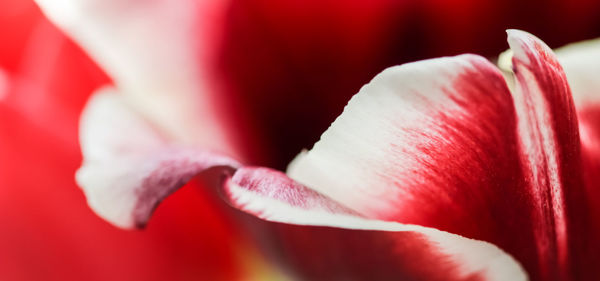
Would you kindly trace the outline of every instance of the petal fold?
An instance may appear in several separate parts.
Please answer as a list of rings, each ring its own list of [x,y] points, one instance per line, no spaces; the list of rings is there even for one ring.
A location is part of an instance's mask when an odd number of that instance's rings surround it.
[[[378,75],[352,98],[342,113],[309,152],[302,153],[289,165],[288,172],[290,177],[356,211],[365,217],[431,227],[463,236],[493,243],[516,257],[529,272],[538,272],[537,252],[530,245],[535,242],[531,217],[531,197],[525,192],[517,142],[515,111],[510,92],[500,71],[484,58],[473,55],[462,55],[407,64],[387,69]]]
[[[244,167],[238,170],[233,177],[226,181],[224,195],[233,206],[258,217],[275,223],[280,232],[282,246],[287,249],[287,259],[292,261],[302,277],[312,280],[333,280],[337,279],[352,280],[527,280],[526,274],[515,260],[492,244],[469,239],[437,230],[419,226],[365,219],[325,196],[287,178],[283,173],[263,168]],[[315,254],[321,258],[315,260]]]
[[[516,150],[514,140],[514,111],[507,86],[498,70],[485,59],[471,54],[456,57],[417,62],[387,69],[378,75],[356,95],[351,100],[342,113],[309,152],[301,154],[289,167],[288,172],[291,177],[371,217],[394,220],[401,216],[403,222],[425,223],[420,218],[430,219],[438,212],[446,213],[450,210],[463,213],[462,206],[472,205],[473,197],[484,199],[487,194],[482,194],[477,190],[480,186],[505,182],[519,173],[510,167],[508,160],[515,160]],[[465,190],[472,190],[474,195],[466,195]],[[450,220],[446,224],[453,225],[458,222]],[[419,204],[422,208],[414,209],[415,204]]]
[[[80,140],[84,159],[76,177],[78,184],[82,187],[90,206],[99,216],[120,227],[126,228],[143,227],[146,223],[157,204],[167,196],[183,185],[193,177],[208,169],[217,167],[222,173],[239,166],[238,162],[222,155],[208,151],[170,144],[161,133],[142,118],[129,106],[123,97],[110,88],[100,90],[91,98],[82,115],[80,133]]]

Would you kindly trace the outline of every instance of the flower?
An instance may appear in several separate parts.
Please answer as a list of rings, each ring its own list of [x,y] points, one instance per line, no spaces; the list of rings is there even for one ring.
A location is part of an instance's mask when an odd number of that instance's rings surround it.
[[[198,151],[198,147],[209,147],[242,159],[228,135],[236,132],[221,132],[231,127],[223,126],[210,127],[216,122],[222,122],[219,112],[211,113],[214,107],[208,107],[206,112],[193,107],[198,104],[187,100],[200,98],[190,93],[211,88],[196,84],[195,79],[185,80],[186,74],[185,60],[174,60],[178,66],[183,66],[183,70],[175,69],[184,74],[163,76],[161,71],[167,70],[166,74],[173,70],[171,61],[147,56],[142,60],[136,62],[136,56],[144,55],[144,51],[154,54],[164,48],[153,34],[149,36],[153,44],[131,48],[125,48],[125,55],[112,52],[110,46],[101,46],[105,44],[127,41],[127,29],[121,39],[109,31],[90,34],[102,36],[116,36],[117,40],[100,40],[87,37],[90,33],[74,33],[75,37],[82,36],[81,42],[101,42],[100,47],[92,45],[87,46],[95,56],[101,57],[104,51],[106,68],[116,81],[117,89],[106,89],[99,92],[91,101],[83,117],[82,142],[86,162],[78,177],[89,196],[90,204],[102,215],[123,226],[143,224],[155,203],[186,179],[206,168],[215,165],[228,165],[224,172],[241,166],[230,157],[226,157],[221,153]],[[446,279],[452,276],[474,278],[472,274],[479,273],[499,278],[496,274],[515,274],[521,276],[520,268],[511,258],[496,248],[485,243],[469,240],[431,229],[391,223],[374,222],[348,216],[380,218],[377,214],[379,208],[384,208],[389,204],[382,200],[382,206],[374,206],[367,204],[373,201],[361,201],[365,206],[356,205],[340,202],[342,197],[335,196],[336,202],[323,195],[333,191],[322,191],[318,193],[294,182],[283,175],[274,171],[262,168],[241,167],[237,170],[232,178],[227,180],[223,191],[233,205],[268,219],[283,222],[318,224],[326,223],[326,228],[312,227],[296,227],[288,225],[279,225],[291,240],[285,244],[294,249],[293,254],[300,259],[305,268],[304,274],[314,278],[323,277],[327,274],[350,274],[347,278],[360,278],[375,275],[381,277],[403,275]],[[337,247],[337,251],[319,251],[333,256],[326,261],[341,260],[337,267],[328,267],[323,271],[320,264],[311,264],[305,259],[315,254],[316,250],[302,241],[303,236],[319,238],[309,241],[318,244],[318,248]],[[304,176],[301,175],[306,166],[311,169],[313,158],[320,158],[316,147],[311,152],[298,158],[290,170],[290,174],[300,173],[295,178],[302,182],[327,180],[322,178],[310,179],[316,174],[311,172]],[[373,261],[374,255],[368,254],[363,257],[357,256],[356,260],[342,259],[334,259],[337,255],[358,249],[362,253],[380,253],[382,248],[388,249],[390,245],[401,248],[387,256],[377,255],[381,262],[376,264],[364,263],[362,259]],[[476,68],[475,73],[483,73],[486,82],[499,80],[497,71],[479,58],[456,58],[456,61],[465,60]],[[549,275],[548,270],[557,270],[558,273],[571,275],[571,271],[565,272],[565,265],[561,262],[555,269],[549,268],[553,261],[542,261],[539,272],[529,264],[524,265],[530,274]],[[194,127],[205,121],[211,138],[205,138],[202,133],[196,135]],[[349,228],[360,227],[387,231],[396,230],[402,232],[360,231],[353,231],[335,228],[330,226]],[[355,268],[353,273],[344,261],[362,265],[374,266],[365,271]],[[418,266],[409,267],[416,261],[436,264],[435,271]],[[498,94],[499,116],[504,116],[510,106],[502,105],[502,94]],[[164,90],[183,95],[183,101],[174,100],[164,96]],[[144,118],[153,119],[149,127],[144,120],[140,120],[135,111],[143,113]],[[454,267],[457,260],[473,267],[463,269]],[[191,55],[185,48],[175,53],[189,59]],[[498,264],[492,267],[488,263],[490,256],[498,258]],[[536,246],[537,250],[546,250],[546,241],[542,238],[541,245]],[[157,11],[150,8],[146,12],[169,10],[158,3]],[[542,225],[541,237],[545,238],[547,226]],[[411,250],[411,255],[398,256],[399,252]],[[79,20],[74,20],[71,28],[78,29]],[[141,94],[154,96],[154,99],[140,98]],[[517,256],[518,261],[533,263],[531,259],[522,259]],[[536,131],[525,124],[524,132]],[[99,5],[90,7],[101,12],[103,7]],[[275,198],[260,198],[263,192]],[[516,159],[515,163],[527,163],[526,159]],[[350,240],[336,242],[341,235]],[[321,209],[335,213],[335,217],[321,211]],[[480,273],[481,268],[489,268],[490,272]],[[186,45],[176,41],[171,43],[176,46]],[[434,149],[426,146],[435,144],[426,143],[425,148],[429,151]],[[153,30],[160,32],[162,26],[158,25]],[[440,257],[439,246],[446,253]],[[373,239],[377,240],[379,248],[372,244]],[[508,175],[516,169],[506,168]],[[144,28],[133,34],[142,33],[148,29]],[[413,65],[410,73],[420,68]],[[114,16],[114,13],[106,13],[104,17]],[[296,214],[291,217],[284,216],[290,212]],[[67,15],[57,20],[69,20]],[[553,252],[555,246],[551,245],[547,247]],[[215,168],[214,172],[219,173],[223,169]],[[310,186],[316,189],[319,184],[315,183]],[[114,91],[119,91],[120,96],[113,95]],[[503,177],[501,172],[493,177]],[[461,253],[466,247],[471,251]],[[111,67],[111,63],[123,65]],[[143,189],[131,189],[141,185]],[[196,116],[201,111],[205,116]],[[535,257],[542,259],[546,257],[541,255]],[[199,104],[213,104],[202,101]],[[164,28],[169,32],[174,28]],[[197,77],[197,72],[189,77]],[[135,179],[145,179],[140,183]],[[291,208],[279,201],[295,207]],[[433,246],[429,244],[431,240],[435,242]],[[371,246],[366,251],[364,245]],[[448,255],[456,259],[450,261]],[[441,144],[445,144],[440,136]],[[173,139],[180,143],[172,143]],[[94,18],[89,21],[94,24]],[[361,175],[359,170],[355,175]],[[386,172],[383,176],[392,174]],[[426,179],[426,175],[419,175]],[[398,218],[384,218],[394,220]],[[226,117],[230,114],[221,114]],[[125,141],[119,137],[125,137]],[[133,69],[131,73],[126,72]]]
[[[0,52],[0,222],[0,280],[197,280],[199,275],[211,280],[233,280],[259,274],[263,266],[250,242],[238,230],[221,208],[208,199],[201,189],[186,189],[166,202],[164,211],[156,216],[152,226],[141,232],[125,232],[115,228],[100,219],[89,209],[81,192],[76,186],[73,175],[81,161],[77,134],[78,118],[90,92],[110,81],[81,49],[45,18],[33,2],[16,0],[0,2],[0,34],[3,42]]]
[[[578,280],[595,276],[594,211],[586,198],[587,188],[584,182],[577,118],[566,76],[551,50],[540,40],[524,32],[511,30],[509,34],[511,74],[505,79],[499,69],[482,57],[466,55],[421,61],[387,69],[378,75],[359,92],[311,150],[301,153],[289,166],[287,175],[267,168],[245,166],[229,157],[192,146],[182,146],[165,141],[159,133],[138,117],[122,97],[113,89],[102,90],[94,96],[83,113],[81,135],[84,163],[78,173],[78,181],[85,192],[91,207],[102,217],[121,227],[127,228],[144,225],[159,202],[193,176],[215,177],[227,175],[223,183],[213,182],[232,206],[269,221],[296,225],[293,229],[303,235],[283,235],[294,256],[301,259],[306,279],[357,278],[381,279],[402,277],[431,280],[460,280],[476,278],[487,280],[544,280]],[[333,254],[338,258],[324,258],[317,264],[305,263],[314,253]],[[207,174],[202,172],[212,168],[220,171]]]

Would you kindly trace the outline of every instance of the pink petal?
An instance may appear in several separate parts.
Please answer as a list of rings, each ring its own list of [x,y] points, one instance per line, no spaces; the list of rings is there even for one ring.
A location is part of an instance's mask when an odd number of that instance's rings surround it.
[[[242,157],[238,144],[234,142],[237,131],[232,129],[229,116],[236,113],[227,111],[222,107],[223,101],[219,100],[218,89],[205,66],[212,57],[211,52],[217,42],[214,28],[219,25],[221,15],[225,12],[224,1],[195,1],[191,0],[175,1],[164,0],[152,1],[89,0],[79,1],[66,0],[56,1],[39,0],[38,3],[47,16],[84,47],[95,60],[111,76],[120,92],[131,100],[131,104],[144,115],[163,129],[168,136],[182,143],[197,145]]]
[[[282,246],[286,251],[283,258],[291,260],[299,274],[308,280],[508,280],[527,280],[526,276],[519,264],[507,254],[491,244],[466,238],[429,228],[412,225],[366,219],[357,215],[352,211],[323,195],[295,182],[279,172],[264,168],[250,168],[240,168],[232,178],[226,181],[224,194],[232,205],[251,214],[275,223],[280,232]]]
[[[116,93],[114,89],[102,89],[92,97],[82,115],[80,135],[84,161],[82,166],[77,173],[77,181],[84,191],[90,206],[98,215],[120,227],[127,228],[144,226],[154,209],[160,201],[183,185],[193,177],[210,168],[217,167],[223,172],[238,166],[238,163],[230,158],[212,152],[168,144],[160,134],[130,108],[122,96]]]

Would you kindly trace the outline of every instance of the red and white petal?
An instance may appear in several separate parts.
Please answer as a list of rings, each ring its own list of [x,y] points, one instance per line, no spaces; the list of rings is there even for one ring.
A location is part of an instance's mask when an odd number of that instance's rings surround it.
[[[506,253],[489,243],[465,238],[460,236],[425,227],[367,219],[358,216],[352,211],[323,195],[293,181],[282,173],[264,168],[241,168],[224,185],[224,195],[233,206],[258,217],[275,223],[280,232],[281,246],[286,249],[285,258],[291,262],[300,276],[312,280],[524,280],[528,278],[517,262]]]
[[[586,202],[581,166],[581,151],[577,116],[566,75],[553,52],[542,41],[527,33],[515,30],[508,30],[508,41],[513,53],[512,66],[516,82],[513,94],[519,122],[518,126],[524,171],[528,190],[533,197],[534,208],[537,212],[533,214],[540,261],[549,267],[543,267],[544,277],[558,276],[561,280],[591,278],[585,271],[590,269],[584,261],[591,240],[586,234],[589,223],[589,211]]]
[[[522,174],[517,144],[515,111],[508,87],[498,69],[484,58],[472,55],[462,55],[407,64],[387,69],[378,75],[355,95],[342,113],[309,152],[302,153],[289,166],[288,173],[292,178],[358,212],[366,217],[432,227],[471,238],[491,242],[512,254],[529,270],[537,272],[538,263],[535,249],[529,246],[535,241],[530,214],[531,199],[523,189]]]
[[[159,202],[193,177],[210,168],[217,167],[224,170],[229,170],[240,165],[237,162],[227,157],[212,152],[168,144],[158,131],[137,114],[114,89],[105,88],[99,91],[91,98],[82,115],[80,134],[80,139],[84,161],[77,173],[77,181],[84,191],[90,206],[99,216],[120,227],[126,228],[143,227]]]
[[[386,219],[398,219],[401,215],[403,221],[420,222],[420,217],[429,217],[439,211],[436,205],[444,204],[443,212],[453,211],[460,212],[464,205],[461,201],[473,196],[486,196],[476,190],[470,195],[465,194],[466,190],[477,189],[480,185],[506,181],[518,172],[502,162],[516,158],[514,131],[514,111],[508,88],[498,70],[485,59],[474,55],[465,55],[456,57],[421,61],[387,69],[378,75],[356,95],[351,100],[342,113],[309,152],[301,154],[290,166],[288,172],[291,177],[371,217]],[[413,208],[416,203],[420,205],[418,209]]]
[[[162,128],[167,134],[180,142],[197,145],[235,155],[240,153],[231,136],[235,131],[229,129],[229,120],[223,108],[206,66],[207,61],[212,58],[211,53],[217,41],[215,27],[219,25],[219,16],[225,12],[225,1],[199,1],[187,0],[181,1],[159,0],[147,1],[91,0],[77,1],[69,0],[55,1],[39,0],[37,2],[46,15],[84,47],[112,78],[121,93],[128,96],[134,107]]]
[[[343,113],[324,134],[311,150],[300,155],[290,166],[288,172],[291,177],[355,210],[367,217],[422,225],[493,243],[517,258],[531,275],[533,280],[546,279],[557,276],[566,280],[572,271],[566,261],[580,250],[567,236],[570,231],[581,230],[586,214],[581,207],[568,205],[579,201],[581,185],[577,121],[565,76],[551,51],[539,39],[522,32],[510,31],[509,40],[513,53],[514,83],[515,92],[512,96],[498,69],[482,58],[470,55],[419,62],[389,69],[378,75],[351,100]],[[566,253],[569,248],[577,249],[572,253]]]

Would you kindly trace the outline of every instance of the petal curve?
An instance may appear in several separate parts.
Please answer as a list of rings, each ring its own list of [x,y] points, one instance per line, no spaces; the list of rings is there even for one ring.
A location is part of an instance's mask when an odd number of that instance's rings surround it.
[[[513,51],[512,66],[516,83],[513,94],[517,111],[520,148],[527,188],[533,197],[536,242],[538,246],[542,275],[544,279],[560,278],[560,280],[580,279],[581,269],[575,269],[583,264],[578,260],[584,255],[586,240],[579,236],[586,231],[586,226],[589,221],[584,189],[581,170],[580,143],[577,117],[567,78],[553,51],[539,39],[532,35],[518,30],[508,30],[508,42]]]
[[[493,245],[425,227],[366,219],[359,217],[325,196],[295,182],[279,172],[264,168],[245,167],[238,170],[234,176],[226,181],[224,195],[233,206],[256,216],[276,223],[283,232],[284,245],[288,246],[292,260],[296,260],[301,275],[311,280],[332,280],[342,278],[348,280],[527,280],[526,274],[516,261]],[[316,262],[312,262],[316,248],[322,257]]]
[[[513,96],[498,69],[482,58],[468,55],[417,62],[389,69],[378,75],[351,100],[343,112],[310,151],[301,153],[287,171],[292,178],[328,196],[368,217],[426,226],[493,243],[513,255],[524,265],[533,280],[570,279],[574,272],[568,260],[582,250],[581,243],[567,237],[567,232],[577,233],[585,230],[586,213],[582,198],[577,122],[567,82],[562,69],[547,46],[537,38],[523,32],[509,31],[509,41],[514,53],[515,91]]]
[[[170,144],[165,139],[160,133],[131,109],[122,97],[114,89],[106,88],[100,90],[91,98],[82,115],[81,122],[80,137],[84,161],[77,173],[77,181],[85,193],[91,208],[100,216],[118,226],[124,228],[143,227],[159,202],[195,176],[208,169],[217,167],[224,172],[239,166],[238,162],[228,157],[208,151]]]

